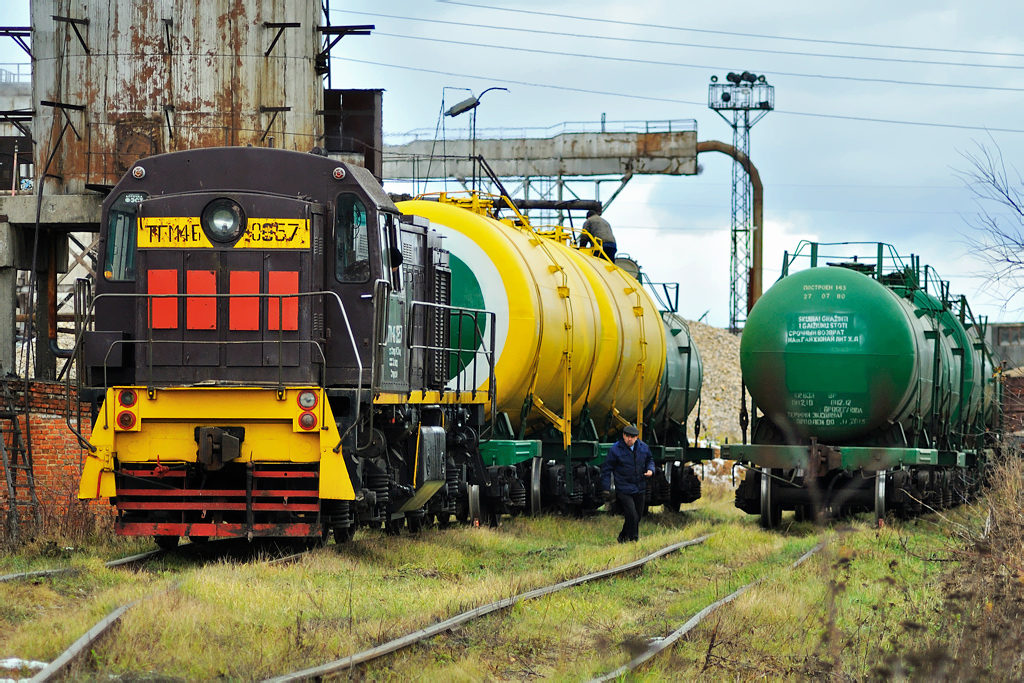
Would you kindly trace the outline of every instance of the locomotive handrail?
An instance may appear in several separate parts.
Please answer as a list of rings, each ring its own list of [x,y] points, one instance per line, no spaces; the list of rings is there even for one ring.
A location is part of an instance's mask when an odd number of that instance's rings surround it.
[[[317,291],[273,294],[256,293],[246,294],[214,293],[202,294],[187,293],[157,294],[131,292],[98,294],[93,298],[85,314],[84,322],[76,337],[73,353],[76,359],[85,332],[89,327],[97,302],[103,299],[146,299],[169,298],[177,299],[222,298],[258,298],[277,299],[279,303],[278,348],[278,389],[283,389],[283,344],[309,344],[316,349],[322,361],[320,386],[324,386],[324,374],[326,367],[326,359],[320,344],[314,339],[283,339],[283,300],[287,298],[330,296],[337,302],[344,321],[358,370],[356,411],[354,424],[342,435],[342,440],[354,426],[357,430],[361,411],[358,398],[362,396],[363,386],[363,366],[346,309],[339,295],[332,291]],[[145,344],[151,347],[155,344],[169,344],[226,345],[265,344],[266,340],[153,340],[152,335],[153,327],[149,325],[147,339],[115,340],[108,348],[104,357],[104,394],[108,387],[107,361],[113,348],[119,344]],[[69,408],[66,421],[69,428],[79,441],[80,445],[95,453],[97,449],[81,433],[72,426]],[[148,358],[149,375],[147,384],[152,388],[152,349]],[[66,392],[70,395],[70,381],[71,375],[70,370],[67,374]],[[105,404],[104,419],[109,421]],[[341,444],[340,440],[334,451],[339,451]]]
[[[496,314],[488,310],[453,306],[445,304],[413,300],[411,304],[411,315],[417,306],[445,310],[459,318],[459,340],[462,336],[462,320],[467,317],[473,320],[472,327],[474,331],[474,348],[470,350],[453,346],[445,347],[413,344],[411,338],[408,345],[410,349],[418,349],[438,351],[442,353],[454,354],[459,361],[457,368],[455,393],[461,392],[461,376],[469,364],[461,364],[461,354],[468,352],[475,356],[483,355],[488,364],[488,397],[490,401],[492,421],[495,415],[496,401],[496,373],[495,368]],[[489,345],[482,350],[477,348],[485,343],[479,325],[479,321],[481,314],[485,319],[485,327],[489,321],[490,336]],[[478,388],[476,359],[473,360],[471,395],[475,398]],[[442,387],[440,394],[444,395],[446,389]]]

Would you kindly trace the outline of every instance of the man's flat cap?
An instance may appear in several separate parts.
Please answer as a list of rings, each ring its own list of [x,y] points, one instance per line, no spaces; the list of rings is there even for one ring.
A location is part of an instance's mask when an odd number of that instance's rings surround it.
[[[631,425],[627,425],[623,430],[623,435],[630,436],[639,436],[639,431],[636,426]]]

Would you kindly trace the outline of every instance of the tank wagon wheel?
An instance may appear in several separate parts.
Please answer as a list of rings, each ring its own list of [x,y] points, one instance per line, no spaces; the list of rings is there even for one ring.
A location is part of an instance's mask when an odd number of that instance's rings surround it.
[[[480,485],[472,484],[468,486],[468,521],[475,526],[482,522],[483,517],[480,496]]]
[[[680,503],[676,500],[671,500],[663,504],[663,509],[665,512],[678,513],[680,509]]]
[[[179,541],[179,536],[162,535],[160,536],[154,536],[154,541],[159,548],[166,551],[174,550],[178,547]]]
[[[543,463],[541,456],[532,458],[531,471],[530,510],[531,517],[540,515],[542,511],[541,494],[541,490]]]
[[[386,535],[395,537],[400,536],[402,527],[404,526],[404,519],[398,519],[396,520],[388,520],[384,522],[384,530]]]
[[[773,502],[773,493],[776,486],[772,476],[772,470],[766,468],[761,471],[761,504],[760,523],[763,528],[768,529],[772,529],[777,527],[781,520],[781,507]]]
[[[885,500],[886,496],[886,490],[887,470],[881,470],[876,473],[875,493],[874,502],[876,520],[880,522],[884,521],[886,512]]]

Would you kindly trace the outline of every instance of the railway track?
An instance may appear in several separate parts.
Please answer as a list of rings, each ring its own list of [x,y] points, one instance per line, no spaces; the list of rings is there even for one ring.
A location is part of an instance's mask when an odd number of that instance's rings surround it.
[[[201,560],[216,557],[230,556],[236,559],[255,559],[257,553],[267,548],[255,547],[243,539],[232,538],[184,545],[172,550],[157,549],[105,562],[104,566],[108,568],[127,567],[145,564],[147,561],[163,557],[174,556]],[[74,573],[81,571],[76,567],[63,567],[37,570],[0,575],[0,582],[5,582]],[[267,561],[271,564],[286,563],[300,558],[309,551],[303,551],[296,553],[290,553]],[[275,547],[271,549],[280,555],[281,548]]]
[[[720,608],[733,601],[763,581],[763,577],[742,586],[726,596],[710,604],[701,610],[677,629],[664,638],[655,640],[647,649],[622,667],[601,676],[591,679],[590,683],[603,683],[616,679],[625,674],[635,670],[661,652],[672,646],[675,642],[698,626],[702,621]],[[815,554],[825,547],[825,542],[821,542],[803,555],[789,567],[793,569],[797,568]]]
[[[698,538],[673,544],[632,562],[623,565],[532,590],[518,595],[503,599],[463,612],[448,619],[377,646],[319,666],[267,679],[263,683],[281,683],[314,679],[371,661],[435,636],[470,621],[513,606],[521,602],[541,597],[593,581],[605,579],[639,568],[655,560],[687,547],[702,543],[712,535],[708,534]]]
[[[75,573],[80,569],[73,567],[64,567],[29,571],[4,575],[0,576],[0,582],[4,582],[41,577]],[[166,554],[168,551],[159,549],[105,562],[104,567],[111,568],[142,563],[152,558]]]
[[[61,654],[31,678],[29,683],[41,683],[60,677],[71,664],[112,628],[117,625],[124,614],[137,604],[176,587],[177,583],[149,596],[120,605],[100,620]],[[105,567],[117,567],[139,563],[157,556],[183,552],[192,546],[183,546],[175,550],[156,550],[115,560],[105,563]],[[205,555],[221,556],[224,552],[237,545],[239,539],[226,539],[202,544],[196,544],[193,553],[198,556]],[[19,578],[30,578],[36,576],[46,576],[76,571],[75,567],[27,572],[0,577],[0,580],[13,580]],[[299,560],[311,551],[307,550],[267,560],[268,565],[288,564]]]

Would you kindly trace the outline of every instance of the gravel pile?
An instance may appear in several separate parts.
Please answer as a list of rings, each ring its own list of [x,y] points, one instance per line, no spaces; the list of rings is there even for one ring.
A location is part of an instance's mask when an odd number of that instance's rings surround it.
[[[726,330],[710,326],[700,322],[688,321],[688,325],[703,362],[703,382],[700,409],[701,432],[700,437],[718,445],[725,443],[739,443],[742,439],[739,422],[741,379],[739,354],[740,338]],[[688,419],[687,432],[691,441],[694,433],[694,420],[697,414],[696,409]]]

